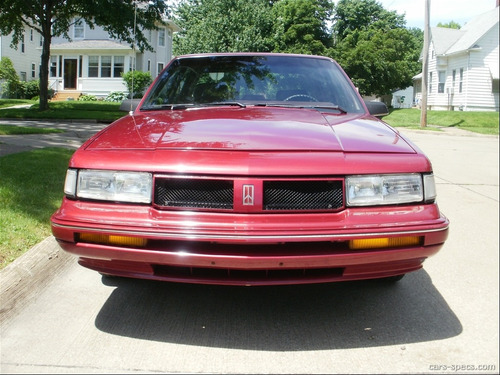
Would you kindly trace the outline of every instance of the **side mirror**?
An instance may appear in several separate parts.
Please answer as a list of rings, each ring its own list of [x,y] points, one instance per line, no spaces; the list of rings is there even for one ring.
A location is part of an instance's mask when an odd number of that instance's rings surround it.
[[[119,108],[120,111],[128,112],[131,111],[135,111],[135,110],[140,102],[142,100],[140,99],[125,99],[121,104]]]
[[[365,104],[370,114],[376,117],[381,118],[389,114],[389,112],[386,104],[382,102],[376,101],[365,101]]]

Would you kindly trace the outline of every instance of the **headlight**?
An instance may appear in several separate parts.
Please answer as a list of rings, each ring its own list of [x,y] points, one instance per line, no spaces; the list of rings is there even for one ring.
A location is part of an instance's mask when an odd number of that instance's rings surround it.
[[[424,197],[423,181],[421,174],[416,173],[414,174],[382,175],[371,175],[351,176],[346,178],[346,186],[347,206],[353,206],[386,205],[394,204],[398,204],[423,201]]]
[[[103,170],[78,170],[70,169],[67,173],[64,190],[67,195],[80,198],[111,201],[138,203],[151,203],[152,189],[152,174],[141,172],[105,171]]]

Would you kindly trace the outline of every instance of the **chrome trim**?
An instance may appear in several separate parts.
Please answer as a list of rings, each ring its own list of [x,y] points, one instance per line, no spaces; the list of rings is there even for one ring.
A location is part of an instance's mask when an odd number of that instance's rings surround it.
[[[288,242],[292,242],[298,240],[329,240],[346,239],[352,237],[368,237],[377,236],[375,237],[394,235],[423,234],[444,231],[448,229],[449,225],[442,228],[405,231],[383,232],[359,233],[333,234],[301,235],[212,235],[181,233],[164,233],[141,231],[135,231],[93,228],[58,224],[52,223],[54,227],[72,230],[76,231],[100,233],[108,232],[109,233],[152,238],[157,239],[164,239],[166,240],[183,238],[187,240],[268,240]]]

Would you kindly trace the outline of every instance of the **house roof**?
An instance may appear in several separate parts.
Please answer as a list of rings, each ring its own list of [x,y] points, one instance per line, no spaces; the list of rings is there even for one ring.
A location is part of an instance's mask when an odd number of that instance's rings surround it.
[[[131,46],[127,44],[122,44],[115,41],[107,40],[82,40],[80,41],[76,41],[65,43],[56,44],[52,44],[50,48],[52,52],[58,51],[73,50],[77,49],[80,50],[131,50]]]
[[[438,55],[443,55],[455,44],[464,36],[465,32],[461,30],[441,27],[432,27],[431,30],[432,40],[434,47],[435,53]]]
[[[431,28],[431,35],[435,50],[437,55],[448,55],[465,51],[475,47],[478,41],[493,27],[499,22],[499,8],[497,7],[474,18],[463,26],[460,30],[446,28],[436,27]]]

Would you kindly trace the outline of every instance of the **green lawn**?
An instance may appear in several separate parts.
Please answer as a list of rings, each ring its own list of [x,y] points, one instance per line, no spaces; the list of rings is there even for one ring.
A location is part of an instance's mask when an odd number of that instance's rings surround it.
[[[428,125],[427,129],[432,130],[439,130],[439,127],[453,127],[477,133],[499,135],[499,112],[475,112],[453,111],[428,111],[427,114]],[[408,128],[421,129],[420,124],[421,111],[417,109],[393,109],[388,116],[383,117],[383,120],[392,126]]]
[[[69,160],[74,151],[60,148],[47,148],[32,151],[13,154],[0,157],[0,269],[4,267],[19,256],[51,234],[49,217],[56,211],[60,204],[63,196],[63,186],[65,175]]]
[[[31,100],[17,99],[0,99],[0,109],[18,105],[31,105],[36,104],[36,102]]]
[[[2,99],[0,102],[0,118],[25,119],[75,119],[94,120],[106,122],[111,122],[127,114],[119,109],[120,103],[105,102],[95,101],[91,102],[79,101],[70,101],[50,102],[48,111],[39,111],[37,102],[14,100],[6,100]],[[27,104],[32,104],[31,108],[5,108],[7,107],[19,104]]]
[[[62,133],[65,131],[60,129],[46,128],[41,128],[22,126],[17,126],[13,124],[11,125],[6,125],[0,124],[0,135],[13,135],[36,134],[43,134],[58,133]]]

